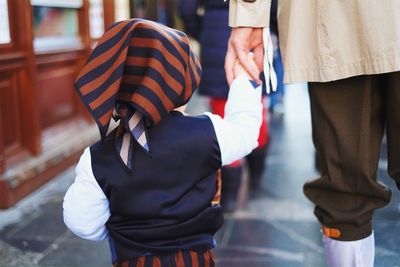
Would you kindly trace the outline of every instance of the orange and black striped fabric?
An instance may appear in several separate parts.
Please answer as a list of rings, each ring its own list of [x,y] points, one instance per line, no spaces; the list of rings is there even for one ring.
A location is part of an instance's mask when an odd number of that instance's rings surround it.
[[[148,125],[156,124],[173,109],[186,103],[200,84],[201,70],[200,63],[191,50],[187,36],[183,33],[155,22],[139,19],[126,20],[115,24],[103,34],[77,78],[75,85],[77,91],[98,125],[103,139],[106,135],[116,102],[121,102],[142,113]]]
[[[210,250],[202,253],[191,251],[179,251],[175,254],[162,256],[142,256],[132,260],[114,263],[112,267],[216,267],[216,259],[214,253]]]

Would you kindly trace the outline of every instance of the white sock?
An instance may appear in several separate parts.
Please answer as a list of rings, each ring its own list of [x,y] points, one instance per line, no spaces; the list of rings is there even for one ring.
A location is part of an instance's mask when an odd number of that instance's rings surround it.
[[[327,261],[329,267],[373,267],[374,263],[375,246],[374,241],[374,234],[372,231],[372,234],[364,239],[353,241],[341,241],[335,240],[325,236],[323,236],[323,241],[325,253]]]

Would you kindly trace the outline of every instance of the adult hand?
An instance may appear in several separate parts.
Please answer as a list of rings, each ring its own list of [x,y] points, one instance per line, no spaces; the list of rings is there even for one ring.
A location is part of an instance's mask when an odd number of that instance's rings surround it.
[[[239,62],[250,75],[253,80],[260,84],[259,72],[263,69],[263,37],[262,39],[263,29],[261,28],[240,27],[236,28],[233,28],[231,34],[230,38],[228,42],[228,47],[225,59],[225,68],[226,76],[229,86],[234,78],[234,73],[233,69],[234,65],[236,59],[239,59]],[[249,53],[251,49],[254,54],[254,60],[258,68],[253,65],[249,60],[247,56]]]
[[[243,67],[240,63],[238,59],[236,59],[233,69],[235,78],[236,78],[239,76],[244,75],[247,79],[252,80],[252,79],[249,74]],[[246,56],[252,67],[252,68],[257,69],[258,73],[259,73],[258,67],[255,62],[254,59],[254,54],[250,52],[247,56]]]

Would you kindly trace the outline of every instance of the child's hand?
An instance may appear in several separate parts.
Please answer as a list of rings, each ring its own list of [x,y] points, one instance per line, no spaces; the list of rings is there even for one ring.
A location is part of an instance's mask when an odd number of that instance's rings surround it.
[[[247,73],[247,71],[243,68],[241,64],[240,64],[238,59],[236,59],[234,66],[234,74],[235,78],[239,76],[244,74],[249,80],[252,80],[251,76]],[[253,65],[254,69],[255,69],[259,70],[254,60],[254,54],[250,52],[248,55],[248,59],[249,59],[251,65]],[[258,74],[260,73],[258,70]]]

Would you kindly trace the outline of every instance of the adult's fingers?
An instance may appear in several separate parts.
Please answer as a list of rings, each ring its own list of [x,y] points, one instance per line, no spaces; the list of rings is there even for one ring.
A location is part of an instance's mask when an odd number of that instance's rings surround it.
[[[229,86],[231,84],[234,79],[234,64],[237,57],[234,49],[230,43],[230,40],[228,43],[228,47],[227,52],[225,58],[225,62],[224,69],[225,67],[226,78]]]
[[[261,80],[259,78],[259,68],[253,66],[248,59],[248,55],[251,49],[254,50],[257,46],[262,45],[262,34],[260,38],[258,29],[252,28],[240,28],[240,30],[235,32],[237,35],[234,36],[237,38],[232,38],[231,43],[235,50],[238,59],[244,69],[248,72],[252,79],[258,83],[261,83]]]
[[[240,63],[243,67],[248,73],[250,75],[252,79],[258,83],[261,83],[261,80],[259,78],[259,72],[257,68],[254,68],[254,65],[251,64],[247,56],[248,56],[249,51],[244,49],[240,49],[240,48],[235,50]]]
[[[260,71],[262,71],[264,66],[263,61],[264,63],[264,49],[262,44],[253,49],[254,56],[254,60],[256,64]]]
[[[247,56],[250,50],[253,49],[261,44],[262,46],[262,29],[247,27],[241,27],[237,28],[233,28],[231,34],[230,38],[228,42],[228,47],[225,64],[226,75],[229,83],[233,80],[234,76],[233,69],[236,57],[242,66],[248,73],[255,82],[260,83],[262,82],[259,78],[259,69],[251,64]]]

